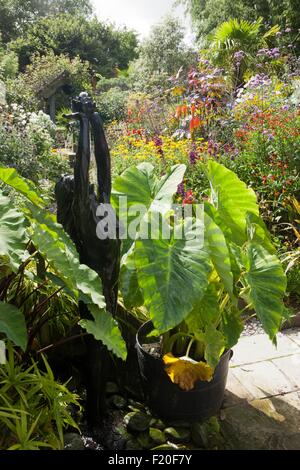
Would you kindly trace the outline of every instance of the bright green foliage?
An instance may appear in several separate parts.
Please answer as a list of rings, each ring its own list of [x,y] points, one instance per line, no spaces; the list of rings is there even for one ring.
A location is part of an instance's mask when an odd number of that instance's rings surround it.
[[[140,210],[141,219],[147,209],[165,213],[170,210],[173,198],[178,186],[182,180],[186,169],[185,165],[175,165],[160,179],[155,176],[153,164],[143,163],[135,167],[131,167],[124,172],[121,176],[116,178],[113,184],[112,197],[112,203],[121,221],[127,216],[128,226],[136,219],[138,210]],[[135,238],[127,240],[124,244],[127,250]],[[124,207],[121,203],[122,199],[126,197],[127,207]],[[136,232],[139,233],[139,223],[136,224]]]
[[[116,29],[112,25],[103,23],[94,18],[90,19],[86,19],[79,15],[61,13],[61,14],[40,19],[30,25],[24,34],[13,41],[9,46],[19,55],[20,66],[22,70],[31,62],[31,59],[34,54],[48,54],[52,51],[56,56],[67,55],[71,58],[79,57],[82,61],[86,61],[90,62],[95,70],[105,76],[112,76],[116,66],[122,69],[127,68],[130,60],[136,57],[137,38],[135,32],[124,29]]]
[[[204,214],[205,226],[205,237],[213,264],[228,293],[231,295],[233,292],[233,275],[231,269],[230,253],[226,241],[226,239],[222,230],[207,213]]]
[[[30,180],[26,180],[26,179],[19,176],[15,169],[11,168],[6,168],[0,167],[0,180],[4,183],[10,186],[20,193],[28,199],[34,204],[40,207],[44,206],[44,202],[42,198],[38,193],[37,189]]]
[[[23,259],[26,239],[25,232],[26,228],[25,223],[25,218],[23,214],[14,208],[9,198],[5,197],[0,191],[0,257],[5,258],[5,264],[10,266],[16,269],[21,263]],[[0,170],[0,179],[1,177],[1,168]]]
[[[281,264],[277,257],[268,253],[262,246],[256,243],[250,243],[247,248],[246,271],[244,277],[250,289],[248,293],[246,289],[246,295],[253,306],[265,330],[272,341],[276,342],[276,334],[278,331],[282,320],[283,304],[281,300],[284,295],[286,287],[286,278]]]
[[[126,354],[126,347],[116,324],[112,319],[108,322],[105,301],[102,291],[101,281],[97,273],[85,265],[80,264],[76,249],[69,237],[64,231],[61,225],[57,224],[55,217],[43,208],[43,201],[34,189],[32,185],[18,175],[15,170],[0,168],[0,180],[8,184],[28,199],[24,213],[29,223],[25,238],[23,222],[25,217],[17,211],[12,210],[2,216],[4,223],[3,227],[5,238],[1,239],[3,255],[8,257],[15,248],[11,243],[18,243],[22,249],[22,239],[10,234],[12,228],[8,225],[14,221],[14,230],[19,226],[20,233],[26,241],[31,240],[40,256],[48,262],[50,274],[49,279],[60,287],[66,288],[77,301],[81,300],[92,309],[96,322],[87,322],[86,329],[92,334],[96,334],[99,338],[102,334],[101,330],[103,326],[103,335],[104,343],[116,354],[123,358]],[[8,199],[4,198],[4,205],[8,206]],[[97,335],[97,328],[101,328]],[[23,247],[25,252],[24,240]]]
[[[210,183],[211,189],[211,204],[217,209],[216,214],[216,222],[219,223],[226,237],[232,241],[240,245],[246,240],[246,217],[249,212],[259,216],[259,209],[254,191],[246,186],[234,173],[223,166],[211,160],[207,164],[207,169],[206,173]]]
[[[173,167],[170,173],[158,180],[153,174],[153,167],[147,163],[128,169],[116,180],[113,193],[115,206],[119,209],[118,196],[129,195],[129,210],[137,203],[146,205],[144,215],[136,226],[136,239],[123,258],[120,286],[126,306],[133,307],[143,304],[147,309],[157,331],[166,334],[166,345],[172,345],[177,354],[183,355],[191,349],[187,345],[195,343],[193,354],[197,360],[205,359],[211,367],[215,368],[224,349],[232,347],[238,340],[243,328],[243,321],[239,308],[239,299],[246,301],[245,311],[254,308],[267,334],[274,341],[283,317],[283,298],[286,286],[286,280],[280,262],[274,254],[274,250],[265,226],[259,215],[259,209],[254,191],[248,188],[234,173],[215,161],[209,160],[201,166],[210,184],[210,193],[204,205],[204,216],[203,221],[195,217],[173,217],[171,210],[172,198],[178,184],[183,177],[184,168]],[[204,237],[204,244],[192,230],[197,225]],[[137,214],[131,214],[130,223]],[[178,236],[183,227],[182,236]]]
[[[228,350],[237,343],[242,332],[244,327],[243,321],[240,317],[240,313],[238,309],[232,306],[231,311],[224,311],[222,315],[222,325],[221,329],[225,339],[225,346]]]
[[[154,90],[159,86],[167,88],[169,85],[168,79],[170,75],[175,74],[182,67],[187,69],[193,61],[193,56],[191,50],[184,44],[184,28],[177,19],[168,16],[165,20],[153,27],[148,38],[143,41],[139,49],[139,56],[137,60],[132,63],[129,70],[133,85],[136,90],[144,92]]]
[[[166,331],[176,326],[183,321],[192,308],[195,302],[203,296],[207,286],[209,274],[211,270],[209,255],[201,246],[200,242],[193,237],[194,224],[191,218],[187,218],[182,225],[170,227],[170,238],[164,240],[161,228],[157,239],[137,239],[135,249],[135,260],[138,276],[138,281],[143,293],[145,303],[156,328],[162,332]],[[179,239],[178,234],[184,233],[183,238]],[[181,301],[184,291],[184,302]]]
[[[90,0],[28,0],[24,1],[16,0],[2,0],[0,7],[0,32],[6,42],[19,36],[35,21],[41,18],[62,13],[67,13],[73,15],[89,15],[92,11]]]
[[[205,348],[204,358],[210,366],[214,368],[216,367],[223,352],[225,348],[225,339],[221,331],[217,330],[213,324],[208,324],[203,333],[196,333],[195,335],[197,340],[203,343]]]
[[[254,21],[262,17],[265,23],[272,26],[278,24],[281,28],[290,27],[297,31],[300,25],[298,10],[299,6],[298,0],[255,0],[237,0],[233,2],[230,0],[180,0],[186,7],[191,16],[192,21],[197,35],[199,37],[205,36],[215,30],[217,26],[231,18],[235,18],[250,21]]]
[[[22,348],[24,352],[27,344],[27,332],[24,317],[18,308],[10,304],[5,303],[0,301],[0,332],[6,334],[7,338],[14,342],[18,346]]]
[[[90,306],[90,310],[94,318],[94,321],[83,319],[78,323],[97,339],[101,341],[109,350],[114,352],[117,356],[125,360],[127,353],[126,346],[123,340],[117,323],[110,314],[104,310],[99,311],[98,309],[93,306]]]
[[[67,384],[61,384],[55,381],[53,373],[45,358],[43,358],[45,368],[45,372],[41,372],[36,363],[27,369],[23,366],[16,363],[12,346],[8,343],[8,360],[6,364],[0,366],[0,449],[19,450],[38,450],[45,447],[55,450],[62,450],[64,445],[63,431],[68,427],[79,429],[70,412],[70,405],[80,409],[77,395],[68,391]]]
[[[128,252],[123,256],[121,264],[120,275],[120,283],[125,307],[129,309],[134,307],[138,307],[143,305],[143,294],[138,284],[137,272],[135,264],[135,242],[134,242]]]

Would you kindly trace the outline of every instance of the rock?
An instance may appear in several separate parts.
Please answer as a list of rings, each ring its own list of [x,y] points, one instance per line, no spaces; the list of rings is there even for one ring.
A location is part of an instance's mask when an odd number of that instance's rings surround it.
[[[213,417],[208,420],[204,422],[198,423],[192,423],[191,429],[192,439],[195,445],[201,448],[208,449],[218,449],[224,447],[224,443],[223,438],[220,432],[220,426],[217,418]]]
[[[157,429],[162,430],[163,430],[167,427],[163,421],[157,418],[153,418],[150,423],[150,426]]]
[[[76,433],[68,433],[64,435],[64,450],[84,450],[85,448],[84,443],[80,435]]]
[[[201,448],[208,448],[208,437],[201,423],[193,423],[191,427],[191,432],[192,440],[196,446],[200,447]]]
[[[181,428],[169,427],[165,429],[165,435],[167,436],[168,440],[171,440],[171,442],[178,443],[184,443],[189,442],[191,435],[191,434],[189,429]]]
[[[117,384],[113,382],[107,382],[106,385],[106,394],[109,395],[117,394],[119,392],[119,388]]]
[[[177,450],[180,448],[177,445],[170,442],[168,442],[168,443],[157,446],[151,449],[152,450]],[[184,450],[184,446],[182,446],[183,451]]]
[[[168,423],[168,427],[181,428],[190,429],[191,425],[189,422],[185,421],[173,421]]]
[[[124,418],[124,423],[126,424],[128,432],[142,432],[148,430],[150,425],[151,417],[150,417],[143,413],[138,411],[134,411],[127,414]]]
[[[131,439],[127,441],[125,447],[126,450],[142,450],[142,448],[138,442],[134,439]]]
[[[105,433],[104,440],[106,447],[112,450],[123,450],[128,440],[132,439],[132,435],[128,433],[126,426],[121,422],[114,421],[116,422],[111,423],[111,427],[107,429],[107,432]]]
[[[144,411],[145,406],[141,403],[132,399],[129,398],[128,400],[128,404],[138,410],[143,411]]]
[[[158,445],[164,444],[166,442],[166,438],[165,434],[162,430],[152,427],[150,427],[149,431],[149,435],[153,442],[153,444]]]
[[[127,400],[123,397],[120,395],[113,395],[110,400],[111,405],[115,407],[117,409],[121,409],[119,410],[125,409],[127,404]]]
[[[143,432],[138,435],[136,439],[139,444],[143,449],[148,450],[152,448],[154,444],[149,434],[149,432]]]

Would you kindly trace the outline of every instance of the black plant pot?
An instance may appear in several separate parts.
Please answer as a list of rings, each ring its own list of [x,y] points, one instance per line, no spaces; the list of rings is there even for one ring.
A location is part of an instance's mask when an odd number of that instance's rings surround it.
[[[228,372],[229,361],[233,354],[231,350],[225,351],[220,360],[215,370],[213,378],[210,382],[197,381],[193,390],[189,391],[185,391],[171,381],[164,369],[164,364],[161,358],[156,358],[143,349],[142,344],[143,340],[153,329],[152,321],[148,321],[139,328],[136,337],[136,345],[139,365],[145,396],[151,409],[164,420],[173,421],[179,421],[196,422],[216,415],[219,411],[223,402]]]

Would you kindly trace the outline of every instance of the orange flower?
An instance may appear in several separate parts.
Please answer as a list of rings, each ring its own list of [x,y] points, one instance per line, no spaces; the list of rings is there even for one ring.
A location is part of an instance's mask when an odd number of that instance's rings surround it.
[[[196,107],[193,103],[191,106],[191,111],[193,117],[196,110]]]
[[[182,106],[182,113],[185,117],[186,116],[188,112],[188,108],[186,104]]]
[[[182,111],[182,107],[180,106],[179,105],[176,109],[175,117],[178,119],[181,117]]]
[[[199,127],[201,123],[199,116],[196,116],[192,117],[192,118],[190,122],[190,132],[191,132],[195,131],[193,130]]]

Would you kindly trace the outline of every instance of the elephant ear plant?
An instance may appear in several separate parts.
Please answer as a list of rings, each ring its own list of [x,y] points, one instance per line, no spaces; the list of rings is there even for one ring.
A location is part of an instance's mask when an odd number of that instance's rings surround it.
[[[156,336],[162,338],[162,354],[169,377],[185,390],[193,389],[196,380],[210,380],[222,354],[238,342],[246,320],[255,312],[271,341],[276,345],[276,338],[284,313],[283,297],[286,289],[286,280],[281,264],[276,255],[266,228],[259,214],[259,209],[254,191],[248,188],[234,173],[215,161],[210,160],[202,166],[210,187],[208,199],[202,201],[204,210],[197,213],[195,206],[189,215],[173,217],[172,204],[178,185],[183,179],[185,168],[183,164],[172,167],[169,173],[161,178],[156,177],[152,165],[144,163],[130,168],[114,181],[113,202],[121,221],[125,210],[120,196],[127,197],[127,226],[132,225],[137,206],[143,205],[144,209],[139,218],[134,221],[134,236],[129,232],[124,244],[124,253],[122,258],[120,286],[126,308],[145,306],[154,325]],[[156,236],[143,236],[153,230],[153,219],[164,222],[155,226]],[[199,231],[202,237],[195,237],[195,227]],[[169,235],[165,237],[167,226]]]

